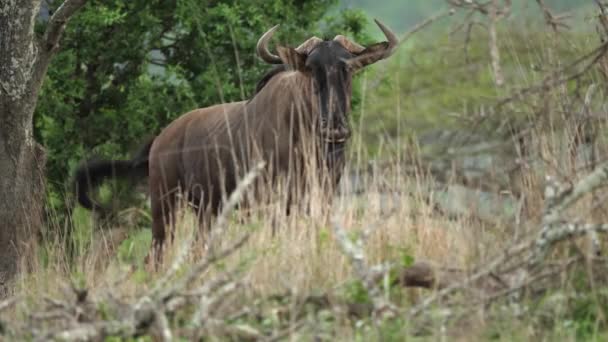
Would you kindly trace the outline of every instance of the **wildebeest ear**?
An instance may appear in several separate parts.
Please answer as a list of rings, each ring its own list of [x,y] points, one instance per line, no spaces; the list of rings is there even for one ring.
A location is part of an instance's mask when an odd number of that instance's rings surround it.
[[[306,69],[306,60],[307,56],[305,54],[297,52],[294,48],[278,46],[277,49],[279,56],[284,63],[290,66],[294,69],[302,71]]]

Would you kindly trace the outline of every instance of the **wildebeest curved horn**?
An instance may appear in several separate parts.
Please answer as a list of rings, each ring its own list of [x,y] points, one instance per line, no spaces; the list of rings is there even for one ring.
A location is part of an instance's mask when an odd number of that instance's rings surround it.
[[[315,36],[313,36],[307,40],[295,49],[298,53],[302,53],[303,54],[308,55],[316,45],[323,41],[323,40]]]
[[[387,27],[376,19],[373,19],[386,37],[387,41],[370,45],[357,56],[348,61],[349,64],[355,71],[383,59],[387,58],[393,54],[399,44],[399,40],[395,33],[393,32]]]
[[[263,34],[258,41],[256,48],[257,53],[261,59],[270,64],[281,64],[283,63],[280,57],[270,52],[268,48],[268,43],[274,34],[277,29],[279,25],[276,25]]]
[[[357,55],[366,49],[362,46],[357,43],[352,41],[346,37],[342,35],[337,35],[334,39],[334,41],[336,41],[340,43],[343,47],[351,53],[355,55]]]

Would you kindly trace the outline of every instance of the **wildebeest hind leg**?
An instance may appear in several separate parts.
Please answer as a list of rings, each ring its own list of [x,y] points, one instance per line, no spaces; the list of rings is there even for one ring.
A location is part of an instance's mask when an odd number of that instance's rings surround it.
[[[155,268],[157,270],[162,262],[163,250],[166,237],[167,229],[169,229],[173,238],[175,227],[175,213],[176,197],[174,193],[170,192],[166,194],[161,194],[158,192],[154,192],[151,197],[152,225],[152,244],[150,253],[146,259],[147,263],[153,260]],[[151,256],[153,259],[149,260]]]

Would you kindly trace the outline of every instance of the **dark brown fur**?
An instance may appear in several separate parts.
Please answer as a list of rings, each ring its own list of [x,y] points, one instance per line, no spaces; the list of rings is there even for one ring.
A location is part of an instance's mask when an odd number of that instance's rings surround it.
[[[296,182],[303,187],[304,151],[314,151],[314,134],[310,129],[316,111],[313,99],[312,82],[309,76],[297,71],[285,71],[274,75],[252,100],[213,106],[195,110],[184,115],[165,128],[155,140],[150,150],[149,169],[153,224],[153,237],[158,251],[165,239],[165,223],[173,227],[176,188],[187,191],[191,201],[197,207],[202,220],[219,212],[223,198],[234,190],[238,181],[256,161],[266,161],[271,180],[280,175],[292,179],[291,187],[294,194],[304,189],[292,189]],[[343,166],[343,156],[339,156],[341,163],[332,165],[335,186],[339,180]],[[167,218],[172,222],[163,222]]]
[[[198,210],[202,221],[218,212],[224,198],[234,190],[238,181],[248,170],[251,165],[259,161],[266,161],[267,177],[271,181],[280,176],[291,179],[291,189],[298,183],[301,187],[293,190],[294,194],[303,191],[305,157],[303,151],[312,151],[318,146],[313,124],[317,110],[311,76],[297,71],[279,71],[266,80],[264,85],[251,100],[217,105],[188,112],[169,124],[154,140],[149,151],[148,162],[148,172],[153,224],[152,229],[155,250],[158,256],[166,237],[165,225],[174,228],[177,193],[186,192],[190,201]],[[344,150],[335,151],[326,165],[332,168],[332,186],[339,181],[344,161]],[[114,161],[113,168],[122,167],[127,161]],[[87,170],[94,169],[96,165],[91,165]]]

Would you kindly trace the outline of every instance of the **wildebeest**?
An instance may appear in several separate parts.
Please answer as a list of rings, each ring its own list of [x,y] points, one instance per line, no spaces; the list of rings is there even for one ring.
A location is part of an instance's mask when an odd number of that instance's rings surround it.
[[[261,36],[256,47],[258,56],[267,63],[277,65],[259,81],[254,95],[250,100],[216,105],[191,111],[174,120],[132,160],[103,160],[85,163],[76,170],[75,185],[78,201],[84,208],[101,209],[87,194],[86,189],[99,184],[106,178],[116,176],[148,175],[152,215],[153,251],[160,253],[166,234],[166,224],[173,229],[178,189],[188,194],[188,200],[198,209],[202,220],[219,212],[224,196],[234,191],[238,181],[257,160],[266,161],[266,177],[286,180],[290,194],[297,194],[301,189],[307,172],[304,166],[311,159],[318,161],[319,170],[325,170],[330,188],[336,186],[340,179],[344,165],[345,146],[351,134],[348,118],[351,105],[351,83],[353,74],[364,67],[390,56],[398,45],[398,40],[393,32],[377,20],[375,21],[388,40],[364,47],[339,34],[332,41],[312,37],[296,48],[277,46],[277,55],[269,51],[268,44],[278,26],[273,27]]]

